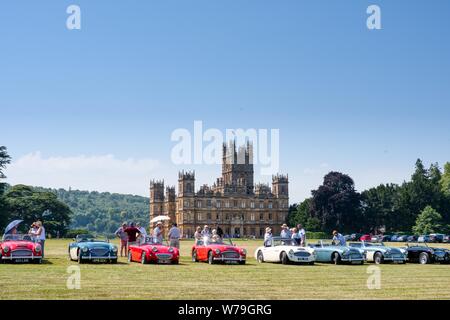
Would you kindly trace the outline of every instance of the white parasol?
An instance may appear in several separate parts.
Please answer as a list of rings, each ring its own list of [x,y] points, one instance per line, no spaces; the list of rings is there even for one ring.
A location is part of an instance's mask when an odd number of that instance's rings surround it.
[[[167,216],[158,216],[154,218],[149,222],[154,223],[168,221],[170,221],[170,218]]]

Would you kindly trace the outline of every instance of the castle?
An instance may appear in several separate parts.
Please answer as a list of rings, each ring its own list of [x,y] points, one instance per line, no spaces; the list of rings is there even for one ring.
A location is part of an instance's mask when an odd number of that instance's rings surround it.
[[[162,215],[168,216],[172,222],[176,222],[181,230],[184,237],[193,237],[196,227],[207,225],[213,228],[218,224],[226,235],[237,237],[264,237],[266,227],[271,227],[275,235],[281,233],[281,225],[285,222],[289,208],[289,183],[287,175],[277,175],[272,177],[272,187],[268,184],[254,184],[253,146],[250,142],[237,150],[235,141],[223,146],[222,176],[211,186],[203,185],[196,193],[195,184],[195,172],[180,172],[178,182],[178,194],[176,194],[175,187],[164,187],[164,181],[152,180],[150,184],[150,219]]]

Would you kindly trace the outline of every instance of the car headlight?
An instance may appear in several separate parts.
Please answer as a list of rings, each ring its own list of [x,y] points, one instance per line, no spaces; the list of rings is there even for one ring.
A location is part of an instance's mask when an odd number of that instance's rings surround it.
[[[218,256],[221,252],[219,249],[216,249],[215,252]]]
[[[289,251],[289,255],[294,255],[294,251],[292,249]]]
[[[3,249],[4,253],[8,253],[9,251],[10,250],[8,246],[5,246]]]
[[[158,250],[158,248],[157,247],[153,247],[152,250],[153,252],[157,252]]]
[[[42,249],[40,245],[36,245],[35,250],[35,252],[41,252]]]
[[[112,250],[115,254],[116,253],[118,252],[118,248],[117,247],[113,247]]]
[[[86,253],[90,250],[86,247],[83,247],[82,250],[82,252]]]
[[[242,249],[242,253],[243,255],[247,255],[247,250],[246,249]]]
[[[174,249],[173,248],[169,248],[168,252],[169,251],[171,253],[175,252],[174,251]]]

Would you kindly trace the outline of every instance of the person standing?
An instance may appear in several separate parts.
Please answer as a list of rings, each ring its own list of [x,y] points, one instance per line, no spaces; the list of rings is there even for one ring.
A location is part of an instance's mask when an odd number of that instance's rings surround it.
[[[220,227],[217,223],[216,227],[217,235],[222,238],[223,238],[224,234],[223,229],[222,231],[222,227],[221,229]]]
[[[197,245],[199,242],[203,240],[201,227],[197,227],[196,230],[195,234],[194,235],[195,244]]]
[[[302,247],[306,247],[306,232],[301,223],[297,227],[300,240],[300,246]]]
[[[272,245],[273,237],[272,233],[272,229],[268,227],[267,229],[266,227],[266,232],[264,238],[264,246],[267,247],[271,247]]]
[[[137,238],[141,233],[139,229],[135,227],[134,223],[131,223],[130,226],[123,230],[128,236],[128,247],[132,245],[136,245],[137,239]]]
[[[121,247],[120,251],[121,257],[127,256],[128,252],[128,235],[125,231],[128,225],[124,222],[120,228],[115,232],[115,234],[120,240],[120,247]]]
[[[44,227],[41,221],[37,221],[36,224],[37,228],[38,228],[35,235],[37,240],[41,246],[42,252],[42,260],[44,257],[44,249],[46,237],[46,232]]]
[[[139,222],[136,226],[139,231],[140,231],[139,244],[142,245],[146,242],[147,234],[146,229],[144,227],[143,228]]]
[[[202,237],[208,237],[209,239],[210,235],[210,230],[208,225],[205,225],[201,233]]]
[[[287,225],[288,224],[283,224],[281,233],[280,235],[282,239],[291,239],[291,233]]]
[[[292,231],[292,236],[291,236],[293,241],[295,241],[296,245],[300,246],[300,236],[298,232],[297,228],[293,228]]]
[[[170,242],[170,246],[175,248],[180,249],[180,245],[181,233],[179,228],[178,228],[176,223],[174,223],[173,222],[172,227],[169,231],[168,235]]]
[[[337,231],[335,231],[337,230],[333,231],[333,241],[336,245],[341,246],[346,246],[346,241],[344,236]]]
[[[153,238],[155,243],[158,244],[162,244],[163,242],[163,224],[162,222],[158,222],[156,226],[153,231]]]

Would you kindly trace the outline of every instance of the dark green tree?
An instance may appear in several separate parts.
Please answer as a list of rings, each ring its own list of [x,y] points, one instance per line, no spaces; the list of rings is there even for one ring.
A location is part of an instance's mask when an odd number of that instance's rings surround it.
[[[316,219],[320,222],[321,230],[328,233],[335,229],[345,232],[349,232],[361,229],[361,225],[363,218],[361,211],[360,200],[360,194],[356,192],[353,179],[349,176],[339,172],[330,172],[324,178],[323,184],[316,190],[312,190],[312,197],[310,205],[310,217]]]
[[[2,146],[0,146],[0,227],[3,227],[7,222],[9,218],[8,213],[6,206],[5,201],[3,196],[6,188],[6,183],[3,183],[1,180],[5,178],[4,169],[6,169],[7,164],[9,164],[11,160],[11,158],[7,152],[7,151],[6,147]]]
[[[32,222],[40,220],[44,223],[47,233],[51,234],[55,237],[58,232],[61,236],[66,233],[71,221],[70,217],[72,213],[69,207],[64,203],[57,199],[56,195],[50,192],[46,192],[36,191],[31,187],[23,185],[16,185],[6,192],[4,197],[10,220],[11,219],[18,219],[25,220],[21,227],[26,231],[26,228],[29,227]]]

